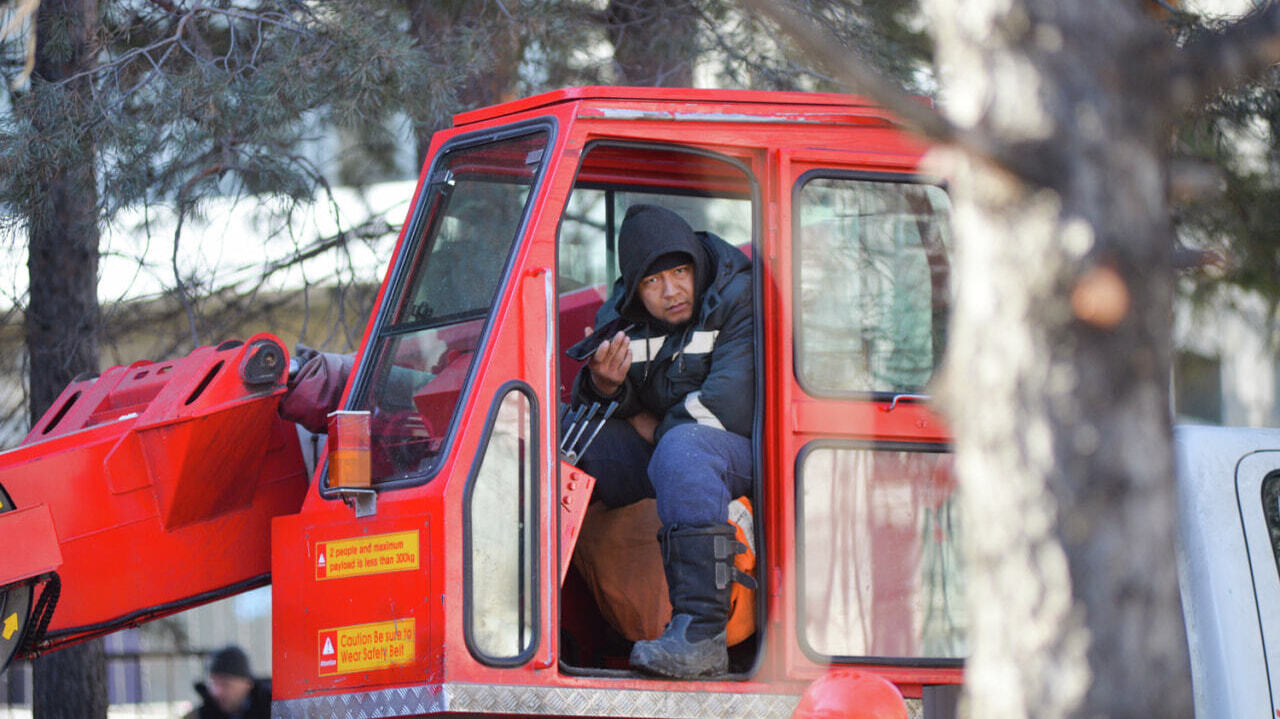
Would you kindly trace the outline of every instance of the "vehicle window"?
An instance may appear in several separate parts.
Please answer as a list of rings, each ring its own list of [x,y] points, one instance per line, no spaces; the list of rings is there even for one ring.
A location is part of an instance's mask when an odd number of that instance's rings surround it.
[[[617,277],[616,248],[616,226],[611,226],[609,203],[613,193],[587,188],[577,188],[573,192],[561,221],[559,240],[559,290],[561,294],[591,287],[601,290],[606,287]]]
[[[906,393],[923,391],[942,357],[950,295],[950,240],[948,195],[939,187],[898,182],[818,177],[804,182],[798,193],[796,245],[796,372],[805,391],[819,396],[869,392]]]
[[[616,252],[616,236],[628,207],[639,203],[655,204],[672,210],[688,221],[695,231],[706,230],[737,246],[749,247],[752,237],[752,217],[750,200],[739,198],[694,196],[586,188],[576,188],[571,196],[561,225],[559,247],[559,291],[563,294],[589,287],[597,289],[603,297],[619,275]]]
[[[1274,473],[1264,478],[1262,485],[1262,496],[1263,510],[1272,549],[1277,565],[1277,570],[1280,571],[1280,473]]]
[[[529,399],[520,389],[510,389],[500,402],[468,495],[466,508],[469,555],[468,631],[473,649],[479,658],[492,661],[517,660],[533,645],[535,619],[534,558],[537,554],[534,520],[536,489],[533,475],[537,462],[534,435],[534,416]]]
[[[431,472],[437,463],[489,311],[526,209],[548,135],[538,131],[523,137],[455,150],[441,158],[420,198],[419,235],[408,249],[411,258],[407,275],[391,290],[390,311],[385,313],[371,351],[372,362],[351,409],[371,410],[372,480],[377,484]]]
[[[959,563],[960,516],[955,497],[951,454],[935,451],[875,449],[843,446],[820,446],[803,453],[798,476],[801,640],[811,653],[830,658],[885,657],[919,659],[956,659],[965,655],[967,622],[963,596],[964,573]]]

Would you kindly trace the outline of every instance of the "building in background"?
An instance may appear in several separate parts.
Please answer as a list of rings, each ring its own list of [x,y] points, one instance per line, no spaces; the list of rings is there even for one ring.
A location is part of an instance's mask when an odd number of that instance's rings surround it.
[[[268,586],[110,635],[104,639],[108,658],[108,692],[112,718],[169,719],[180,717],[199,703],[192,684],[207,677],[208,655],[229,644],[236,644],[245,649],[255,676],[269,677],[271,673],[271,594]],[[0,678],[0,719],[25,719],[31,716],[31,668],[28,662],[15,662]]]

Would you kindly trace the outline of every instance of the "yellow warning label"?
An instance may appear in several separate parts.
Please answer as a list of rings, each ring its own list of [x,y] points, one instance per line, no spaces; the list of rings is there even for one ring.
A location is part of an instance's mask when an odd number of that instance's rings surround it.
[[[4,640],[10,640],[17,631],[19,627],[19,620],[16,612],[14,612],[4,620],[2,635]]]
[[[315,578],[321,580],[419,569],[419,530],[408,531],[319,542],[315,544]]]
[[[323,676],[381,669],[413,662],[415,657],[415,620],[410,618],[322,630],[318,634],[319,675]]]

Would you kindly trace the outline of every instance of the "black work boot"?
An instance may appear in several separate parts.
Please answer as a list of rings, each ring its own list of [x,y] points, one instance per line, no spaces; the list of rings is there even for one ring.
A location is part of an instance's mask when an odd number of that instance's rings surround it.
[[[725,629],[730,613],[730,581],[752,582],[733,567],[733,557],[745,548],[736,541],[734,527],[726,523],[702,525],[674,525],[663,529],[659,534],[673,615],[663,634],[657,639],[636,642],[630,656],[630,663],[636,669],[668,677],[683,679],[721,675],[729,671]]]

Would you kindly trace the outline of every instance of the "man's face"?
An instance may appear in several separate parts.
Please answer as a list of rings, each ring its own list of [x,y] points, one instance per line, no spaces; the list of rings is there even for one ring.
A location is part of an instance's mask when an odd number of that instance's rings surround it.
[[[692,320],[695,296],[694,277],[694,269],[692,264],[685,264],[644,277],[639,284],[638,293],[648,313],[655,318],[671,325],[681,325]]]
[[[229,714],[237,712],[243,707],[253,686],[252,680],[244,677],[220,674],[211,674],[209,684],[210,693],[216,702],[223,711]]]

